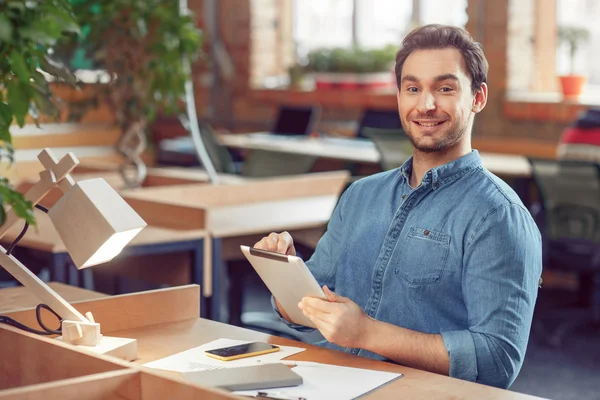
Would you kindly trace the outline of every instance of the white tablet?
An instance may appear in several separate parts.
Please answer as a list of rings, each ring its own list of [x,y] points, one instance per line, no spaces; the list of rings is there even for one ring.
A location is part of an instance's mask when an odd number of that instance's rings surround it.
[[[304,297],[314,297],[326,299],[324,292],[301,258],[248,247],[249,246],[241,246],[242,251],[272,294],[279,302],[294,323],[310,327],[316,328],[309,318],[304,315],[297,305]]]

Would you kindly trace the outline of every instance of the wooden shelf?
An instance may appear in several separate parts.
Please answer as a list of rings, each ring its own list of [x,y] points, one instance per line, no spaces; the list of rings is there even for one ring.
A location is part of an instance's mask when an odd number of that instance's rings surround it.
[[[278,90],[256,89],[248,92],[248,96],[251,100],[265,103],[295,105],[312,105],[317,104],[323,107],[341,108],[345,108],[393,110],[397,109],[396,90],[386,90],[382,91],[374,90],[341,90],[337,89],[305,91],[299,90]]]

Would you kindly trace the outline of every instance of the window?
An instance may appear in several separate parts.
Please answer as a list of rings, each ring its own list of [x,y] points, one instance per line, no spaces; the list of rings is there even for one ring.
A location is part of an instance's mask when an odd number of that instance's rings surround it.
[[[399,45],[402,39],[413,26],[431,23],[440,23],[465,27],[467,19],[466,9],[468,0],[294,0],[293,22],[294,26],[294,38],[299,56],[317,48],[349,47],[354,44],[366,48],[379,48],[391,44]]]
[[[600,93],[600,57],[597,50],[600,46],[600,24],[597,23],[600,19],[600,1],[596,0],[558,0],[557,7],[557,24],[559,28],[562,26],[573,26],[587,29],[589,32],[589,40],[582,44],[575,57],[574,64],[574,72],[583,74],[588,77],[589,89],[597,89]],[[570,73],[570,58],[568,46],[564,43],[559,43],[556,53],[556,70],[559,75]]]

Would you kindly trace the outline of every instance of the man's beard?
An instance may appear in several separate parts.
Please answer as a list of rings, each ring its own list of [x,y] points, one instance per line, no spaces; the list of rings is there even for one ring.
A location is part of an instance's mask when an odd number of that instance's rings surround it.
[[[414,148],[419,151],[425,153],[430,153],[443,152],[449,149],[458,143],[466,134],[469,124],[467,119],[466,124],[460,125],[456,123],[449,127],[446,131],[439,133],[434,136],[437,140],[432,143],[420,143],[419,139],[423,137],[416,137],[405,127],[410,126],[415,129],[418,129],[412,126],[412,122],[404,123],[406,133]]]

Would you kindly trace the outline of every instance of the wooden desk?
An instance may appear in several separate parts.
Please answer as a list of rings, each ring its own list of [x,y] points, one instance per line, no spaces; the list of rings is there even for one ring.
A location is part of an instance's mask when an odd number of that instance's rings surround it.
[[[191,252],[191,270],[192,275],[190,279],[191,283],[202,283],[203,275],[204,242],[207,235],[206,229],[193,228],[194,215],[188,214],[184,223],[188,225],[189,230],[180,225],[177,220],[170,222],[173,227],[150,225],[150,221],[160,218],[169,219],[169,212],[164,209],[167,205],[154,207],[154,211],[160,215],[152,216],[147,210],[137,210],[149,224],[127,245],[115,260],[142,255],[149,255],[166,254],[178,252]],[[35,208],[36,227],[30,227],[26,235],[22,238],[17,246],[36,251],[47,259],[50,268],[51,280],[84,287],[89,289],[93,288],[93,269],[89,268],[80,270],[75,267],[64,245],[47,214]],[[2,239],[2,243],[9,244],[18,236],[22,228],[22,222],[14,225]],[[204,304],[203,315],[209,312]],[[170,216],[177,217],[176,213]]]
[[[325,137],[321,138],[312,138],[305,136],[277,136],[262,132],[246,134],[219,134],[219,140],[223,145],[234,148],[264,150],[296,154],[302,154],[361,163],[379,163],[380,155],[371,140],[362,139]],[[520,177],[530,177],[531,169],[526,157],[519,155],[480,152],[483,164],[488,169],[499,176],[511,178]]]
[[[65,400],[76,399],[85,391],[87,397],[106,398],[109,392],[115,398],[134,399],[136,391],[122,381],[127,374],[141,375],[135,387],[143,392],[142,399],[176,398],[180,399],[205,398],[224,399],[233,397],[223,391],[205,388],[184,382],[178,374],[144,368],[141,364],[196,347],[219,338],[265,341],[276,344],[304,347],[308,350],[289,358],[347,366],[402,373],[403,377],[366,395],[365,399],[386,399],[409,398],[524,400],[534,397],[464,381],[388,363],[368,359],[198,318],[200,293],[199,286],[190,285],[181,287],[105,298],[72,304],[81,312],[91,311],[102,326],[103,333],[113,336],[131,337],[138,340],[138,360],[134,363],[126,363],[111,357],[92,355],[65,344],[19,331],[11,327],[0,326],[0,350],[7,361],[0,364],[0,398],[12,400],[58,398]],[[10,316],[26,324],[34,323],[35,317],[33,310],[13,312]],[[22,365],[17,362],[22,353],[28,353],[27,363]],[[58,368],[51,360],[60,360],[62,368]],[[42,382],[48,382],[40,386],[31,386]],[[13,390],[3,390],[12,385]]]
[[[0,289],[0,314],[4,314],[8,312],[22,309],[35,308],[41,301],[29,290],[22,286]],[[71,302],[101,298],[109,295],[57,282],[51,282],[47,284],[62,296],[66,301]]]
[[[204,214],[204,228],[209,239],[205,242],[204,255],[204,265],[213,267],[204,269],[205,275],[202,281],[204,296],[211,299],[210,304],[210,315],[212,319],[223,320],[220,312],[222,306],[226,301],[223,288],[224,261],[231,259],[243,259],[239,245],[252,245],[265,235],[273,231],[290,231],[297,241],[314,246],[322,234],[349,174],[344,171],[319,173],[296,176],[261,179],[233,185],[191,185],[150,188],[121,192],[125,199],[137,210],[141,210],[143,204],[148,205],[148,215],[154,205],[166,204],[181,209],[181,218],[188,218],[186,214],[201,210]]]

